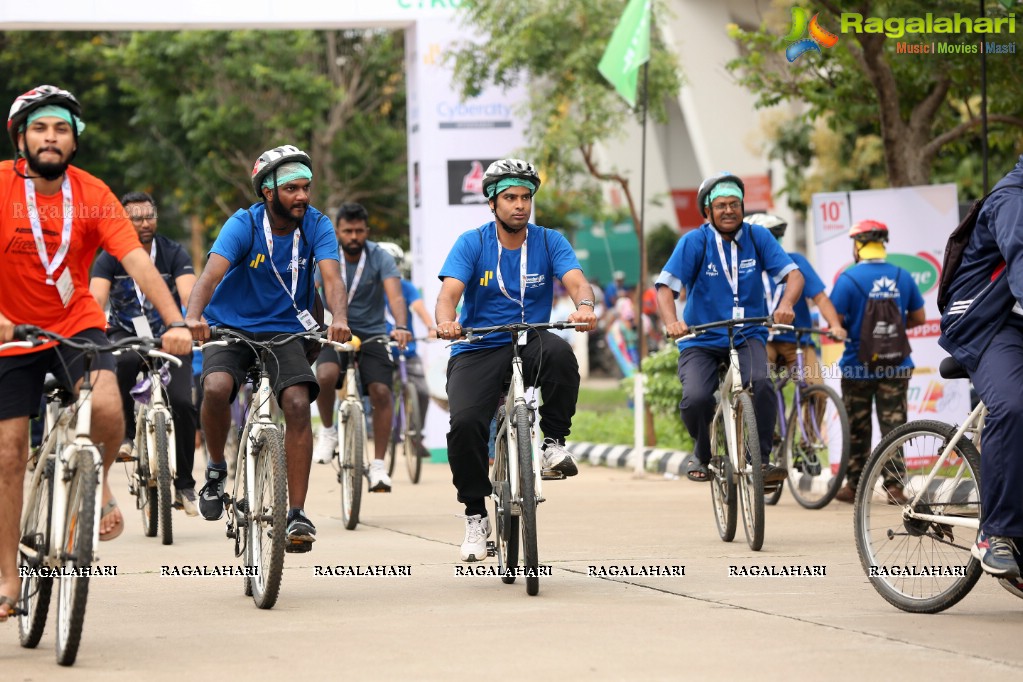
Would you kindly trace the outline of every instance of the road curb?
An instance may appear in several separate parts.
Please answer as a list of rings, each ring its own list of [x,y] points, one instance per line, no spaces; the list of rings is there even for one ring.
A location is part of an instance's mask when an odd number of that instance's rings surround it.
[[[613,445],[584,442],[567,442],[566,447],[579,461],[588,461],[591,465],[621,468],[631,468],[637,448],[625,445]],[[684,476],[687,462],[692,455],[689,452],[656,448],[641,448],[645,470],[650,472],[667,473]]]

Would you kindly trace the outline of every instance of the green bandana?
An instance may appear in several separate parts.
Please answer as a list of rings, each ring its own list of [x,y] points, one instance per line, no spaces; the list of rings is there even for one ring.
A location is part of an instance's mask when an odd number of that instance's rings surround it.
[[[63,107],[51,104],[39,108],[30,113],[26,121],[26,126],[43,117],[56,117],[66,121],[68,124],[77,126],[77,132],[79,135],[85,130],[85,125],[81,120],[74,118],[69,110]]]
[[[297,179],[306,179],[311,180],[313,176],[311,171],[305,164],[298,162],[289,162],[281,165],[277,170],[277,180],[276,185],[281,186]],[[272,189],[274,186],[274,174],[270,172],[264,180],[262,187]]]
[[[492,198],[504,191],[512,187],[523,187],[529,189],[532,195],[536,190],[536,186],[531,182],[517,178],[504,178],[488,188],[488,198]]]
[[[736,183],[732,182],[720,182],[712,189],[708,196],[706,203],[708,206],[716,199],[720,197],[736,197],[743,200],[743,193]]]

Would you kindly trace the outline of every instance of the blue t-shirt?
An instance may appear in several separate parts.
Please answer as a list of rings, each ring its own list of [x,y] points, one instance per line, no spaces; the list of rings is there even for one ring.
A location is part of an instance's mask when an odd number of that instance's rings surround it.
[[[728,241],[721,241],[726,261],[722,264],[715,238],[716,230],[708,223],[681,238],[656,281],[657,286],[668,286],[677,296],[684,286],[687,295],[682,321],[689,327],[733,318],[733,292],[723,272],[724,267],[731,273],[731,249]],[[765,271],[777,282],[797,267],[767,229],[744,223],[735,236],[738,260],[738,305],[744,308],[743,317],[766,317],[768,313],[761,272]],[[725,328],[711,330],[693,339],[676,342],[680,351],[690,347],[728,348],[728,334]],[[738,328],[736,345],[753,338],[766,341],[768,333],[766,326]]]
[[[525,247],[527,251],[526,286],[523,307],[520,303],[521,290],[520,279],[521,249],[501,249],[500,271],[508,296],[502,293],[497,276],[498,243],[495,223],[491,222],[476,229],[463,233],[456,242],[438,275],[441,280],[451,276],[465,284],[460,320],[462,327],[481,327],[521,322],[544,323],[549,321],[553,302],[553,278],[562,279],[567,272],[581,269],[572,247],[561,233],[529,223]],[[511,334],[494,334],[472,344],[455,344],[450,351],[452,355],[484,348],[497,347],[511,343]]]
[[[413,319],[412,304],[422,298],[417,288],[409,281],[402,277],[401,282],[402,294],[406,303],[406,325],[410,330],[414,330],[412,319]],[[390,301],[385,299],[387,332],[390,333],[394,328],[394,319],[390,309]],[[404,354],[407,358],[416,357],[416,344],[415,340],[411,340],[407,345]]]
[[[850,379],[867,379],[884,378],[884,369],[872,374],[858,358],[861,325],[867,302],[867,295],[877,292],[897,294],[896,300],[904,321],[908,312],[921,309],[924,305],[924,300],[910,273],[894,265],[881,261],[865,261],[851,267],[839,276],[832,290],[831,299],[838,314],[844,316],[844,326],[848,333],[844,352],[839,364],[842,370],[842,377]],[[910,356],[898,367],[907,369],[915,367]]]
[[[250,209],[256,226],[245,209],[240,210],[227,220],[210,251],[227,259],[232,265],[214,292],[204,314],[210,325],[225,326],[249,332],[281,332],[296,333],[304,331],[295,309],[311,311],[313,306],[313,263],[325,260],[339,260],[338,245],[334,230],[329,219],[313,207],[308,207],[302,224],[297,266],[299,272],[293,305],[291,296],[293,235],[273,236],[273,258],[269,259],[263,224],[264,204],[255,204]],[[280,283],[270,268],[277,270],[287,290]]]
[[[789,252],[789,256],[797,266],[805,281],[801,298],[796,302],[793,308],[795,315],[793,326],[806,328],[813,327],[813,322],[807,301],[812,299],[825,291],[825,285],[807,259],[801,253]],[[770,289],[768,294],[769,310],[773,312],[784,293],[786,283],[776,283],[771,277],[767,278]],[[796,343],[796,336],[794,332],[775,333],[771,338],[772,341]],[[811,345],[816,347],[816,337],[810,336],[803,336],[803,345]]]

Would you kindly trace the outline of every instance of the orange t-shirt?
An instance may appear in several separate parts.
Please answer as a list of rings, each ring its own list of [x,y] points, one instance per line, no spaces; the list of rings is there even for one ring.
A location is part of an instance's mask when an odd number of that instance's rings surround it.
[[[141,248],[137,235],[121,204],[103,182],[83,170],[69,166],[66,172],[70,183],[74,209],[69,251],[53,275],[54,282],[69,268],[74,289],[68,305],[64,306],[56,286],[46,284],[46,272],[40,260],[28,215],[24,179],[15,173],[13,161],[0,162],[0,313],[16,324],[31,324],[68,337],[89,328],[106,329],[105,315],[89,291],[89,272],[98,248],[102,248],[119,260],[134,249]],[[48,256],[51,260],[60,246],[63,224],[63,198],[59,190],[53,195],[36,194],[36,203]],[[14,348],[0,355],[14,355],[32,351]]]

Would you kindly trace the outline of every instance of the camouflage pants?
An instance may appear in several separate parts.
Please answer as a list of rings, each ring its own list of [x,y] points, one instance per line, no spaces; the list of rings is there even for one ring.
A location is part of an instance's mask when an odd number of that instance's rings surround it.
[[[877,415],[882,437],[907,420],[907,401],[909,378],[902,379],[842,380],[841,385],[843,401],[848,414],[850,433],[850,457],[847,472],[847,482],[853,489],[857,487],[862,470],[870,453],[872,436],[872,404],[876,402]],[[885,484],[892,485],[898,480],[898,472],[885,472]]]

